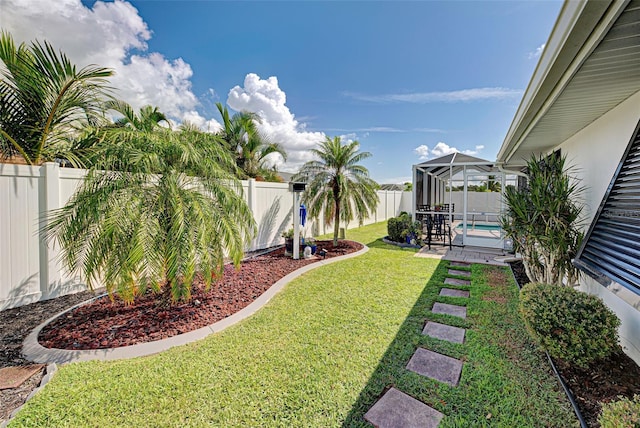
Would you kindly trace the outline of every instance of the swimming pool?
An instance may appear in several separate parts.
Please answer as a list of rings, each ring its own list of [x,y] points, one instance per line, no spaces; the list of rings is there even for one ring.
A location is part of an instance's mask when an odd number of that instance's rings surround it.
[[[501,226],[500,225],[492,224],[476,224],[474,225],[470,225],[468,226],[468,230],[482,230],[493,231],[497,231],[501,230]],[[462,230],[463,228],[463,223],[461,223],[456,226],[456,229]]]

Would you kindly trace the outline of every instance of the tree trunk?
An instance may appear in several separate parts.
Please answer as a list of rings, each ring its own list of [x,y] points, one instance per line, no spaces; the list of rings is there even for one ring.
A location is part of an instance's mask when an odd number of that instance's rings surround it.
[[[334,231],[333,246],[337,248],[338,242],[339,229],[340,209],[340,205],[339,200],[334,200],[334,201],[336,205],[335,209],[334,226]]]

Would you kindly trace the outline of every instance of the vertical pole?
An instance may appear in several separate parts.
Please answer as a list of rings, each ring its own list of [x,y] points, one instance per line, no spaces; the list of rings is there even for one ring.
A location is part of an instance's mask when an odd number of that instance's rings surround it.
[[[468,208],[467,200],[468,196],[468,182],[467,169],[466,164],[463,168],[463,176],[464,180],[463,193],[463,245],[466,245],[467,238],[468,216],[467,212]]]
[[[247,202],[250,210],[255,221],[256,217],[257,219],[256,213],[257,215],[257,197],[256,180],[253,178],[248,178],[248,189]],[[252,242],[253,242],[251,246],[251,250],[256,250],[262,243],[258,242],[258,238],[257,235]]]
[[[58,256],[59,249],[49,247],[41,230],[40,235],[40,290],[44,299],[55,297],[59,291],[55,289],[60,285],[61,279],[61,275],[60,271],[61,267]],[[43,212],[40,213],[41,217],[40,223],[42,227],[46,227],[48,222],[46,215],[53,210],[60,208],[60,169],[58,164],[51,162],[47,162],[41,167],[43,172],[44,201]]]
[[[293,259],[299,259],[300,247],[299,239],[300,237],[300,205],[299,201],[300,193],[298,192],[293,192],[293,208],[294,226],[293,249]]]

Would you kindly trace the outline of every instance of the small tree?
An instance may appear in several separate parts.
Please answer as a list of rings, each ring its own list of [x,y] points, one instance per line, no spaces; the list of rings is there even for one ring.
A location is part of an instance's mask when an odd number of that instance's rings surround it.
[[[287,158],[287,153],[281,144],[272,142],[264,135],[258,131],[257,126],[260,122],[260,118],[257,114],[245,111],[230,116],[227,108],[218,103],[216,105],[221,115],[223,127],[218,134],[226,143],[236,160],[241,178],[253,178],[260,177],[270,179],[270,181],[277,181],[275,171],[268,166],[268,158],[275,153],[280,155],[285,162]]]
[[[296,181],[304,181],[308,183],[303,199],[307,205],[310,218],[319,218],[323,211],[325,224],[329,225],[333,223],[334,231],[333,245],[337,246],[340,221],[348,222],[357,217],[360,225],[368,215],[376,209],[379,201],[377,192],[379,185],[369,177],[368,170],[358,163],[372,155],[367,152],[359,152],[359,143],[355,141],[343,145],[340,137],[328,138],[320,144],[320,148],[311,150],[319,159],[305,163],[298,174],[292,178]]]
[[[189,299],[196,274],[200,272],[206,285],[210,286],[213,275],[221,273],[226,256],[239,265],[245,245],[255,232],[255,223],[250,210],[242,197],[242,188],[234,175],[235,163],[217,136],[187,128],[177,131],[155,127],[117,126],[99,130],[100,140],[95,163],[81,186],[65,207],[51,213],[47,232],[50,239],[55,239],[62,245],[64,262],[72,273],[79,273],[91,288],[93,282],[103,280],[110,295],[116,294],[129,303],[150,288],[172,302]]]
[[[579,219],[583,206],[576,201],[583,190],[565,168],[566,158],[555,154],[547,157],[532,157],[528,163],[528,179],[526,187],[518,189],[512,186],[506,187],[504,196],[508,211],[501,219],[501,224],[507,237],[513,240],[514,250],[522,254],[524,266],[527,274],[532,281],[550,284],[562,285],[565,278],[569,285],[577,283],[578,271],[572,264],[572,260],[576,255],[582,241],[583,234],[579,226]]]

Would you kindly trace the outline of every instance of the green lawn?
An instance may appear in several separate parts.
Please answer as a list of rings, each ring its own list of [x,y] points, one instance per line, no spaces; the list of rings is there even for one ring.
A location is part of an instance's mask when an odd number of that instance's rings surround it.
[[[472,270],[474,281],[466,321],[428,314],[434,301],[463,303],[459,299],[437,297],[448,263],[413,257],[415,250],[400,250],[376,240],[386,234],[386,225],[382,223],[347,232],[347,238],[367,243],[372,249],[362,256],[316,269],[295,280],[253,317],[225,331],[198,342],[149,357],[125,361],[77,363],[63,366],[41,393],[29,402],[10,426],[82,427],[127,426],[313,427],[368,426],[361,418],[387,386],[393,385],[448,415],[440,426],[575,426],[573,415],[540,353],[531,346],[517,313],[517,288],[505,271],[474,265]],[[418,345],[466,360],[460,385],[454,389],[403,369]],[[452,345],[419,334],[427,318],[469,328],[465,345]]]

